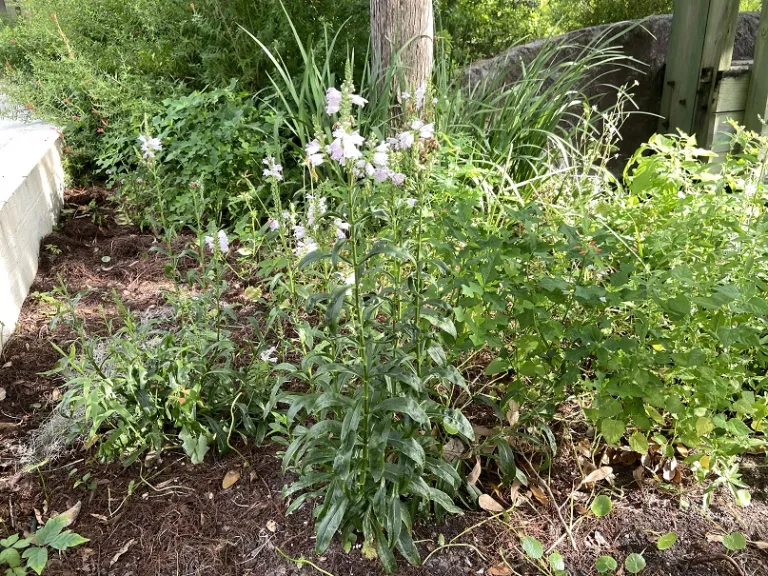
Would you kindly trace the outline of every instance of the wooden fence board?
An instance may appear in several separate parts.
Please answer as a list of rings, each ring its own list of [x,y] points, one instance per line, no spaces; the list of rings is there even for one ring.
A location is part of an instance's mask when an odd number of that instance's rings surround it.
[[[748,129],[764,133],[768,132],[760,120],[761,117],[768,120],[768,2],[764,1],[756,44],[755,55],[748,95],[744,122]]]

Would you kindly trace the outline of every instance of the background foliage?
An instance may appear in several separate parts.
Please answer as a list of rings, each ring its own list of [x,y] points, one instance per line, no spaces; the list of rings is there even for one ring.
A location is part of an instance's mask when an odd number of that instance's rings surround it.
[[[202,0],[192,3],[182,0],[26,0],[14,26],[0,26],[0,78],[4,78],[4,91],[17,103],[56,123],[65,133],[70,171],[76,179],[105,178],[104,171],[120,160],[133,159],[126,144],[137,136],[137,126],[157,115],[167,115],[167,99],[184,96],[192,92],[224,88],[237,78],[239,90],[253,93],[269,84],[267,75],[270,64],[264,52],[255,48],[249,33],[259,38],[270,50],[281,55],[287,69],[295,73],[302,65],[302,56],[292,48],[294,35],[283,10],[289,14],[298,36],[321,51],[329,43],[320,42],[328,30],[338,30],[344,25],[343,43],[346,49],[332,51],[330,67],[338,71],[349,53],[357,54],[356,62],[364,63],[368,44],[368,1],[296,0]],[[575,28],[671,11],[671,0],[441,0],[436,3],[437,28],[450,45],[452,58],[461,63],[493,55],[525,39],[560,33]],[[744,0],[744,9],[755,9],[756,0]],[[251,118],[256,112],[245,109],[243,115]]]

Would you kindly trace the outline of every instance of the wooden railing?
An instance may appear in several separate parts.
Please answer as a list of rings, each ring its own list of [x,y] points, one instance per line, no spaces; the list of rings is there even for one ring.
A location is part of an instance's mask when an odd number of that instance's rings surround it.
[[[699,143],[718,152],[725,152],[728,147],[726,135],[733,130],[727,120],[734,120],[757,132],[768,133],[761,119],[768,120],[768,0],[764,0],[753,61],[737,62],[732,60],[739,10],[739,0],[675,0],[674,13],[666,71],[659,131],[672,132],[677,129],[697,135]]]
[[[18,14],[21,10],[21,6],[22,4],[20,0],[0,0],[0,16],[10,16],[12,17]]]

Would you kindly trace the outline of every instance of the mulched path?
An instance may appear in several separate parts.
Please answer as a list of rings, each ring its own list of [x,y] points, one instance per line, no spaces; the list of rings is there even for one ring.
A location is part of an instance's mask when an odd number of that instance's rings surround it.
[[[59,356],[50,343],[65,346],[72,335],[62,328],[50,331],[52,305],[32,296],[24,305],[17,332],[0,357],[0,385],[6,396],[0,403],[0,537],[10,532],[34,530],[38,522],[80,503],[81,509],[73,528],[91,541],[65,554],[52,556],[46,575],[253,575],[282,576],[308,574],[369,575],[382,573],[377,562],[365,559],[358,548],[346,555],[335,542],[323,558],[314,555],[311,509],[308,503],[290,517],[283,515],[287,505],[279,495],[287,480],[280,471],[278,445],[237,445],[241,455],[209,456],[202,465],[192,466],[182,455],[173,452],[127,467],[94,461],[92,453],[79,446],[33,471],[25,473],[18,457],[28,436],[47,417],[60,395],[61,377],[40,374],[54,367]],[[719,491],[708,514],[701,513],[701,489],[686,478],[669,488],[648,477],[640,487],[632,476],[632,466],[614,465],[614,484],[603,482],[595,489],[612,496],[614,510],[601,520],[580,512],[594,494],[591,488],[581,487],[573,429],[559,425],[560,450],[548,481],[552,494],[538,497],[522,487],[511,513],[492,520],[484,511],[469,511],[440,524],[421,518],[415,533],[424,558],[438,547],[425,566],[416,569],[401,562],[401,575],[547,574],[521,558],[520,535],[532,535],[563,554],[569,575],[593,574],[594,558],[609,553],[621,561],[631,552],[645,553],[647,575],[740,575],[736,567],[715,555],[725,551],[717,537],[737,530],[754,542],[768,542],[768,468],[765,457],[745,458],[742,473],[752,487],[753,505],[739,509],[728,494]],[[78,303],[78,312],[92,331],[99,331],[103,316],[114,316],[113,291],[134,311],[162,304],[162,290],[171,285],[162,272],[167,261],[152,248],[159,244],[151,233],[117,223],[107,192],[92,189],[68,191],[65,213],[57,230],[42,242],[40,269],[32,292],[47,293],[63,283],[71,295],[85,289],[89,291]],[[768,575],[768,552],[753,545],[733,556],[745,576]],[[478,485],[505,505],[513,503],[509,487],[493,488],[493,478],[483,473]],[[671,549],[660,553],[654,544],[658,536],[671,530],[679,534],[679,542]],[[573,534],[578,549],[574,550],[554,509],[553,496]],[[234,469],[241,477],[230,489],[222,489],[223,476]],[[90,481],[75,487],[76,480],[90,472]],[[243,288],[233,279],[233,292]],[[501,563],[503,554],[511,569]]]

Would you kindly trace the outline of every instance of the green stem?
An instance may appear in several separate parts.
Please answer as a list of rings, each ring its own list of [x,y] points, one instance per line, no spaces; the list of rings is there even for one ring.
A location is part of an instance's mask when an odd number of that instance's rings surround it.
[[[354,275],[353,298],[357,323],[358,341],[360,356],[363,363],[363,430],[362,434],[363,454],[363,474],[360,485],[365,485],[368,459],[368,445],[370,413],[370,388],[365,330],[364,313],[362,303],[360,285],[362,268],[359,261],[355,206],[354,181],[351,174],[348,189],[348,199],[350,223],[350,237]]]
[[[416,347],[417,375],[421,378],[422,372],[422,343],[420,323],[421,315],[422,285],[422,263],[423,217],[424,210],[422,205],[424,188],[422,179],[420,179],[417,186],[417,204],[419,213],[417,235],[416,258],[416,280],[415,284],[416,296],[415,322],[416,336]]]

